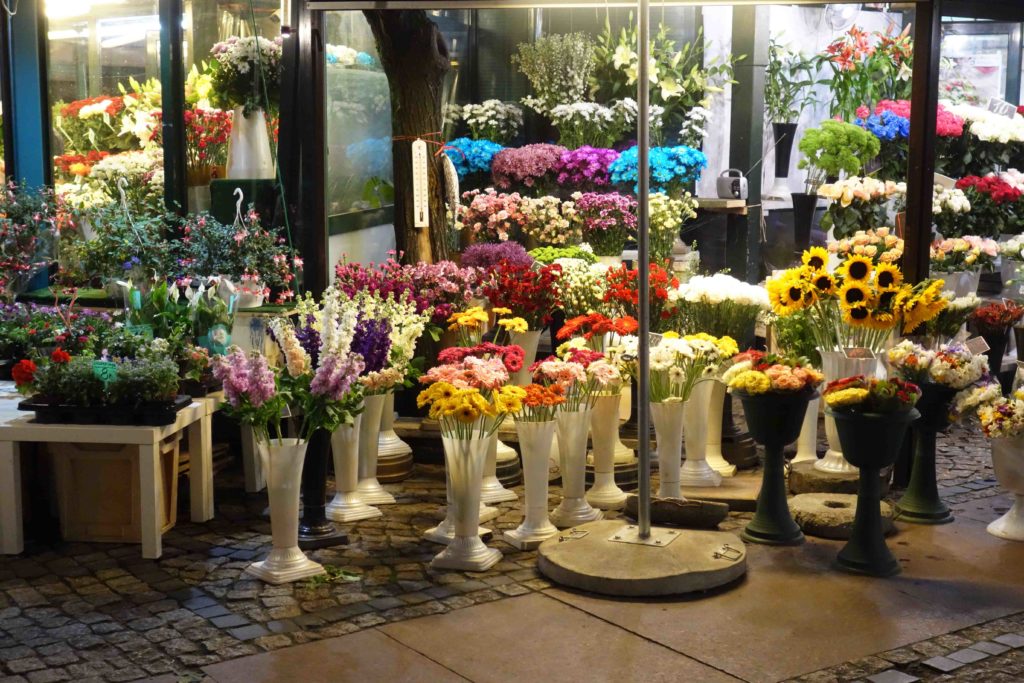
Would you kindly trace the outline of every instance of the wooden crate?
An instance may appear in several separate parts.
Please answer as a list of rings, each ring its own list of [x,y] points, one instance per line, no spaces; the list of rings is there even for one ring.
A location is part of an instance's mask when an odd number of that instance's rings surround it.
[[[141,543],[141,517],[138,451],[135,445],[76,444],[52,443],[45,446],[53,457],[56,480],[60,524],[63,538],[72,541]],[[162,511],[161,531],[165,532],[176,524],[180,438],[182,433],[178,432],[161,442],[160,489],[162,493]]]

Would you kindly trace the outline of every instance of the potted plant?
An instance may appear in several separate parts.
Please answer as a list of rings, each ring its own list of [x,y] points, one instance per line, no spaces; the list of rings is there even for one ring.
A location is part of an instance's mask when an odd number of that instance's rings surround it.
[[[795,545],[803,543],[804,535],[790,514],[786,496],[783,448],[799,436],[808,402],[817,396],[816,388],[822,381],[822,374],[809,365],[806,359],[784,357],[753,350],[734,356],[732,365],[722,376],[730,392],[741,399],[749,430],[754,439],[765,447],[765,466],[762,485],[758,498],[755,516],[742,533],[743,539],[750,542],[777,545]]]
[[[803,157],[798,164],[798,168],[807,170],[806,193],[793,193],[794,209],[794,227],[797,248],[803,250],[809,243],[810,231],[817,202],[818,188],[828,180],[837,180],[842,172],[851,177],[858,175],[866,162],[876,156],[879,150],[879,140],[861,127],[840,121],[828,120],[821,123],[819,127],[806,130],[798,146]]]
[[[197,104],[184,109],[184,120],[186,159],[186,178],[189,190],[189,209],[194,212],[207,211],[210,204],[209,184],[212,178],[220,177],[225,173],[232,116],[230,112],[212,108],[204,108]]]
[[[1005,354],[1009,329],[1024,318],[1024,307],[1008,300],[1004,300],[1000,302],[991,302],[983,304],[973,311],[969,318],[969,327],[984,339],[989,348],[987,352],[990,372],[997,378],[1001,375],[1003,359]]]
[[[783,198],[790,194],[787,185],[792,149],[801,112],[808,105],[815,101],[813,86],[823,82],[813,80],[817,69],[814,57],[807,57],[798,51],[793,51],[771,38],[769,44],[769,60],[765,72],[764,96],[767,116],[773,127],[775,166],[775,184],[764,196],[776,198]]]
[[[896,505],[901,520],[917,523],[938,524],[952,522],[953,518],[948,508],[939,498],[935,466],[936,435],[946,430],[957,413],[950,410],[956,393],[963,392],[979,382],[988,383],[989,362],[984,355],[972,353],[963,343],[944,344],[934,352],[906,339],[887,352],[888,362],[894,374],[904,381],[912,382],[919,387],[919,399],[916,403],[920,418],[913,426],[914,448],[910,484]]]
[[[48,188],[33,189],[26,185],[9,182],[0,193],[0,297],[5,301],[12,301],[16,295],[23,291],[35,273],[47,265],[52,254],[52,240],[64,223],[68,222],[67,210],[62,201]]]
[[[210,52],[214,59],[211,63],[213,92],[220,106],[234,109],[227,162],[227,178],[274,178],[276,174],[275,162],[271,149],[266,114],[268,107],[272,111],[277,105],[282,69],[282,43],[280,37],[272,41],[256,36],[231,37],[214,45]]]
[[[837,564],[848,571],[878,576],[890,576],[900,572],[899,564],[886,545],[880,516],[880,470],[893,464],[899,452],[907,426],[920,416],[914,407],[921,395],[917,385],[897,379],[881,380],[856,376],[840,379],[830,383],[822,394],[828,410],[835,421],[847,457],[860,469],[858,496],[853,527],[848,541],[837,556]]]

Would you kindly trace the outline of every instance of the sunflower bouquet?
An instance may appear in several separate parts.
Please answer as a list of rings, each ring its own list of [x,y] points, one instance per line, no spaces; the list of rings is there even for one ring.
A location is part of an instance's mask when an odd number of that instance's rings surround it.
[[[896,264],[886,263],[875,264],[872,258],[859,254],[848,254],[834,273],[827,270],[828,251],[815,247],[803,253],[802,265],[785,271],[767,282],[769,298],[774,312],[783,318],[801,311],[806,313],[809,329],[819,351],[838,351],[852,347],[865,347],[879,354],[895,329],[910,334],[943,310],[949,302],[942,296],[943,280],[926,280],[914,285],[904,284],[902,272]]]
[[[733,356],[731,365],[723,373],[722,380],[727,386],[730,392],[739,392],[752,395],[759,395],[767,393],[777,393],[792,394],[817,387],[823,381],[823,375],[809,364],[806,358],[790,357],[753,350]]]
[[[846,413],[888,414],[909,411],[914,407],[921,395],[921,390],[917,385],[898,379],[881,380],[858,375],[837,380],[828,384],[823,393],[826,404],[831,410]]]
[[[737,343],[730,337],[714,337],[705,333],[683,336],[671,332],[665,334],[656,346],[650,349],[650,402],[679,402],[688,400],[698,381],[717,372],[723,362],[738,353]]]

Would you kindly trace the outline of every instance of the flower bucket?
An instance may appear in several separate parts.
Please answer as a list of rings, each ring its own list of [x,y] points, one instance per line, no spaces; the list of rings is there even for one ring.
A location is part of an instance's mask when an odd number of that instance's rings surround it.
[[[276,171],[271,149],[265,114],[262,109],[257,109],[245,117],[243,107],[236,107],[233,114],[226,172],[229,179],[271,179],[276,177]]]

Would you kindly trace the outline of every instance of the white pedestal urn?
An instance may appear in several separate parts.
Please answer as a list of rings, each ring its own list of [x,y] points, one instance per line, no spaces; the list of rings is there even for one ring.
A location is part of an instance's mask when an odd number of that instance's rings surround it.
[[[701,402],[704,406],[705,415],[704,428],[705,432],[704,445],[704,458],[710,468],[722,477],[734,477],[737,470],[736,466],[726,461],[722,452],[722,419],[727,388],[723,382],[716,380],[697,383],[691,396],[691,402]],[[689,460],[689,450],[686,456]]]
[[[543,541],[557,534],[557,529],[550,521],[547,508],[549,483],[548,478],[548,457],[556,427],[556,421],[534,422],[526,422],[516,421],[516,427],[523,459],[525,494],[524,518],[520,526],[505,533],[503,537],[506,542],[520,550],[535,550]]]
[[[362,414],[355,416],[353,424],[340,426],[332,435],[331,440],[335,472],[335,496],[326,506],[326,515],[330,520],[343,523],[379,517],[383,514],[378,508],[365,504],[358,491],[359,471],[359,443]]]
[[[603,513],[590,505],[585,498],[585,470],[588,434],[591,420],[591,408],[586,408],[577,411],[559,410],[556,415],[563,497],[559,505],[551,514],[551,520],[558,528],[565,528],[603,519]]]
[[[531,383],[532,379],[528,368],[535,362],[541,333],[541,331],[536,331],[531,330],[524,332],[514,332],[510,334],[510,343],[521,347],[524,352],[523,367],[513,375],[512,382],[519,386],[525,386]]]
[[[270,445],[261,441],[256,444],[267,483],[271,522],[272,549],[267,558],[246,568],[246,572],[270,584],[283,584],[326,573],[322,565],[309,559],[298,547],[299,501],[302,470],[306,452],[307,442],[296,439],[274,440]]]
[[[880,364],[876,358],[847,358],[843,351],[819,351],[822,358],[822,370],[826,383],[850,376],[861,375],[868,377],[880,376]],[[838,432],[834,420],[826,415],[825,424],[829,447],[824,458],[816,461],[813,466],[816,470],[841,474],[856,474],[860,471],[843,458]]]
[[[817,461],[818,420],[820,407],[820,398],[816,398],[809,401],[806,411],[800,434],[797,441],[797,452],[791,462],[795,464],[800,462]]]
[[[618,441],[619,425],[619,411],[620,397],[618,393],[597,395],[591,414],[590,432],[592,437],[593,452],[594,483],[584,497],[591,505],[602,510],[619,509],[625,505],[626,495],[617,485],[614,478],[615,454],[615,447]]]
[[[682,400],[670,400],[650,403],[651,419],[655,428],[657,450],[659,455],[659,471],[660,483],[658,491],[658,498],[682,498],[680,483],[683,431],[685,404]]]
[[[1014,503],[1008,512],[987,526],[988,533],[1000,538],[1017,541],[1024,541],[1024,437],[1019,436],[1015,438],[1004,438],[994,439],[991,444],[993,467],[997,478],[1001,486],[1009,491],[1014,496]]]
[[[371,505],[394,504],[396,499],[383,488],[377,479],[377,470],[379,439],[381,420],[386,394],[365,395],[359,439],[359,476],[358,491],[364,502]]]
[[[445,470],[446,496],[445,516],[440,524],[423,532],[423,538],[428,541],[444,545],[449,544],[455,535],[455,509],[453,503],[451,479],[447,466]],[[487,507],[481,502],[479,507],[480,511],[478,522],[484,522],[494,519],[501,514],[497,508]],[[491,533],[491,530],[479,525],[477,532],[480,537]]]
[[[378,440],[378,456],[400,456],[412,453],[412,448],[398,436],[394,429],[394,421],[395,413],[394,402],[395,398],[393,392],[387,392],[382,410],[380,432]]]
[[[236,107],[233,114],[227,161],[226,174],[229,179],[261,179],[274,178],[276,174],[265,115],[263,109],[258,109],[245,116],[242,107]]]
[[[499,562],[502,556],[501,552],[485,545],[479,535],[480,488],[484,462],[489,439],[481,438],[474,430],[474,438],[462,439],[446,436],[442,437],[445,454],[446,465],[451,481],[451,504],[454,520],[454,536],[445,548],[430,563],[431,568],[467,571],[485,571]]]
[[[514,450],[499,441],[496,432],[489,438],[481,489],[481,500],[485,503],[493,503],[518,500],[518,496],[513,492],[505,488],[498,479],[496,475],[496,465],[498,458],[499,446],[513,452],[513,457],[517,457]]]
[[[687,487],[721,487],[722,476],[711,467],[706,460],[704,452],[707,432],[707,403],[702,400],[703,396],[697,395],[696,390],[684,404],[684,433],[685,455],[680,474],[680,485]],[[699,382],[697,386],[711,383],[706,381]]]

